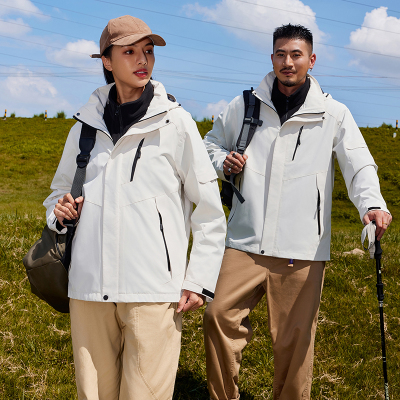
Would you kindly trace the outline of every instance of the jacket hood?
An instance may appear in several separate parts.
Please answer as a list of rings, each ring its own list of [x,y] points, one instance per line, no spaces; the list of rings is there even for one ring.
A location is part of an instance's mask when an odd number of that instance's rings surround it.
[[[74,114],[74,118],[108,134],[107,128],[103,118],[104,110],[109,94],[110,89],[116,83],[113,83],[99,88],[94,91],[90,97],[88,103],[83,106]],[[144,120],[168,111],[175,108],[180,107],[180,105],[172,96],[168,95],[164,87],[160,82],[151,80],[151,82],[154,88],[154,96],[145,115],[141,119],[140,121]]]
[[[323,113],[326,111],[325,106],[325,102],[326,96],[323,92],[319,84],[315,78],[307,73],[307,75],[310,79],[310,88],[305,100],[303,104],[300,108],[294,115],[306,113],[315,114]],[[275,110],[275,108],[271,100],[271,95],[274,81],[276,77],[275,73],[272,71],[264,77],[259,86],[255,89],[253,93],[262,101],[269,106]]]

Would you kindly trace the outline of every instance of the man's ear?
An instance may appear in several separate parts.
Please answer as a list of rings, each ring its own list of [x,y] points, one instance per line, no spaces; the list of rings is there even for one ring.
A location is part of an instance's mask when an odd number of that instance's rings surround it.
[[[310,57],[310,64],[309,69],[313,69],[314,66],[316,61],[316,55],[314,52]]]
[[[111,72],[112,70],[111,61],[109,57],[102,56],[101,58],[104,66],[105,68],[106,69]]]

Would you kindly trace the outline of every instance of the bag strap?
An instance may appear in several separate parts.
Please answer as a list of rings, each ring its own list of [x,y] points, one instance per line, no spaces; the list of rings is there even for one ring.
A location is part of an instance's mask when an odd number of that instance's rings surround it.
[[[96,129],[82,122],[81,132],[79,142],[80,153],[78,155],[76,159],[77,166],[75,174],[70,193],[74,199],[78,198],[82,193],[83,184],[84,184],[86,176],[86,169],[90,159],[90,154],[95,145],[96,139]],[[68,220],[64,218],[63,223],[68,229],[76,226],[77,220]]]
[[[245,106],[245,114],[241,131],[236,144],[237,152],[242,155],[250,143],[254,135],[257,126],[262,126],[263,122],[259,119],[260,111],[260,101],[257,97],[252,94],[253,88],[251,90],[247,90],[243,91],[243,94]]]
[[[237,141],[236,146],[237,152],[242,156],[250,143],[253,137],[256,130],[257,126],[262,126],[263,121],[259,119],[260,111],[260,106],[261,102],[257,97],[253,95],[253,88],[250,90],[244,90],[243,95],[245,107],[244,118],[241,131]],[[235,186],[235,182],[236,174],[231,174],[229,182],[231,183],[232,188],[241,204],[245,201],[245,200],[239,191]]]
[[[97,130],[89,125],[83,123],[82,126],[79,142],[80,153],[76,159],[77,166],[73,182],[71,189],[71,194],[74,199],[78,198],[82,193],[82,188],[85,181],[86,175],[86,169],[90,159],[90,154],[95,145],[96,139],[96,134]]]

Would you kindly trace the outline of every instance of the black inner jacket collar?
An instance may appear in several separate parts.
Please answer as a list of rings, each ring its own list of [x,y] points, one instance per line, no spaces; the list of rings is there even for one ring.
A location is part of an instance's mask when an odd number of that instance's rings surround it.
[[[287,96],[281,92],[278,88],[278,80],[276,77],[273,84],[271,99],[280,118],[281,125],[291,117],[301,107],[305,100],[309,90],[310,86],[310,80],[307,76],[305,83],[291,95]]]
[[[106,105],[104,111],[103,119],[112,138],[114,144],[127,132],[130,127],[141,119],[146,113],[151,101],[154,96],[154,89],[150,81],[146,85],[141,97],[137,100],[131,102],[125,103],[121,105],[117,103],[117,94],[116,85],[111,87]]]

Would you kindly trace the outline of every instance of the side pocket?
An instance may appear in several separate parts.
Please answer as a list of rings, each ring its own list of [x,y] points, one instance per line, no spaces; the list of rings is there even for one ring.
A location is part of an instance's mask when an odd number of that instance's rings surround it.
[[[326,205],[325,203],[325,199],[326,173],[317,173],[316,177],[317,199],[317,207],[316,214],[318,226],[318,235],[320,239],[324,233],[326,227],[325,226],[326,221],[324,219],[324,209]]]
[[[163,239],[163,240],[165,247],[166,254],[168,267],[168,271],[171,272],[171,266],[169,254],[167,245],[165,237],[164,230],[163,226],[162,217],[159,211],[158,212],[160,223],[160,229]]]
[[[136,151],[136,152],[133,163],[132,168],[130,180],[131,182],[133,179],[136,167],[138,161],[141,156],[141,149],[144,141],[144,137],[140,142]]]
[[[321,202],[320,191],[318,187],[317,188],[318,195],[317,202],[317,212],[318,230],[318,234],[320,237],[321,233]]]

